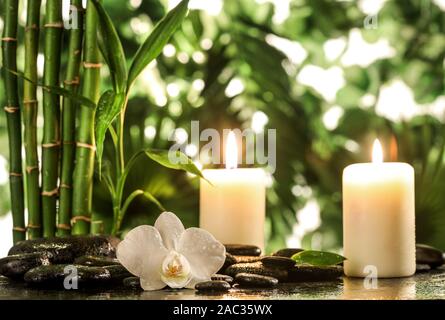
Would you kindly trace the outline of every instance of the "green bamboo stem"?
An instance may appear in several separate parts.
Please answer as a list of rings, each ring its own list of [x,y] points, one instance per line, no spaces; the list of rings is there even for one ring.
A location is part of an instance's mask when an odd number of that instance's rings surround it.
[[[24,123],[24,142],[26,157],[25,156],[26,168],[26,185],[27,197],[28,219],[28,238],[32,239],[41,237],[41,200],[39,180],[39,163],[37,149],[37,115],[38,111],[37,90],[36,84],[38,80],[37,71],[37,60],[39,41],[40,8],[41,4],[41,0],[28,0],[27,7],[27,19],[25,31],[25,61],[24,74],[26,78],[32,80],[32,82],[24,81],[23,109]]]
[[[43,94],[44,132],[42,148],[42,202],[43,224],[43,237],[51,237],[55,235],[56,214],[57,210],[56,205],[58,194],[58,181],[59,162],[60,140],[60,109],[59,96],[52,93],[44,89]],[[62,1],[58,0],[47,0],[46,7],[46,17],[44,39],[44,52],[45,60],[43,85],[52,86],[59,86],[59,78],[62,34],[63,29],[62,12]]]
[[[72,234],[87,234],[90,230],[90,226],[92,206],[92,190],[94,167],[95,144],[94,131],[95,111],[87,106],[81,105],[79,117],[79,124],[76,148],[76,158],[73,182],[73,225]],[[96,10],[92,2],[88,0],[86,15],[86,23],[83,66],[84,70],[82,86],[82,95],[97,103],[99,96],[99,87],[100,67],[99,50],[97,40],[98,19]]]
[[[75,146],[74,142],[75,138],[75,130],[76,102],[68,98],[64,97],[62,107],[62,152],[61,175],[60,196],[57,231],[57,235],[69,235],[71,232],[70,222],[72,213],[72,192]],[[72,0],[70,5],[76,8],[77,12],[77,28],[71,28],[69,36],[68,61],[66,76],[64,83],[65,88],[73,93],[77,93],[79,86],[83,31],[83,15],[82,0]]]
[[[11,209],[13,218],[13,241],[15,242],[26,239],[26,232],[24,218],[24,198],[23,177],[21,151],[22,144],[21,129],[21,119],[19,99],[17,83],[17,76],[9,71],[17,72],[16,60],[17,42],[18,8],[19,4],[19,0],[4,0],[4,26],[2,39],[3,73],[5,88],[6,105],[4,107],[6,115],[8,131],[9,147],[10,177]]]

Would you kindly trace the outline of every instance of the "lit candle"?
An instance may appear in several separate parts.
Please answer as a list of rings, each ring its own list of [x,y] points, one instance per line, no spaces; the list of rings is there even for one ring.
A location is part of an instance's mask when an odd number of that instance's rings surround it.
[[[258,168],[237,168],[238,156],[236,140],[234,133],[230,132],[227,139],[225,157],[226,169],[211,169],[203,170],[203,174],[213,185],[201,179],[200,188],[200,227],[209,231],[221,242],[227,244],[238,244],[255,245],[264,250],[265,195],[265,175],[263,170]]]
[[[415,271],[415,229],[414,170],[409,164],[392,162],[384,163],[382,149],[380,143],[376,139],[373,149],[373,163],[354,164],[346,167],[343,173],[343,229],[344,255],[347,259],[344,265],[345,275],[356,277],[374,276],[383,278],[388,277],[400,277],[413,275]]]

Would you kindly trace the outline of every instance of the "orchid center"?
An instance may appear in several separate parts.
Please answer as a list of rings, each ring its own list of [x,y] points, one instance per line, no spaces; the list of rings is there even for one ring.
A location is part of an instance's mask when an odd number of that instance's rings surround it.
[[[161,278],[169,287],[174,288],[181,288],[185,286],[190,280],[191,276],[191,270],[190,265],[186,258],[181,254],[175,251],[171,251],[165,258],[163,261],[161,269]]]

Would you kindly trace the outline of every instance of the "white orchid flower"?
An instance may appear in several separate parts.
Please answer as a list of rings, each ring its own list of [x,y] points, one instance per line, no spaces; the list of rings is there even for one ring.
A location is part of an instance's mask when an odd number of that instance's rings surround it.
[[[131,230],[119,244],[117,250],[117,257],[120,263],[130,272],[140,278],[141,287],[145,290],[158,290],[168,286],[172,288],[194,288],[196,283],[209,280],[223,265],[225,261],[225,247],[204,229],[196,228],[185,229],[182,223],[176,215],[170,212],[164,212],[157,219],[154,226],[142,225]]]

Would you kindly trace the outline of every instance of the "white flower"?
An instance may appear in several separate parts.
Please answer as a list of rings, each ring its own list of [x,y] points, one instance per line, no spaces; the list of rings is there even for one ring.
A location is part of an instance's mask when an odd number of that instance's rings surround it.
[[[157,219],[154,226],[143,225],[135,228],[128,232],[123,241],[117,247],[117,257],[120,263],[130,272],[140,278],[141,287],[145,290],[158,290],[168,286],[172,288],[194,288],[196,283],[207,280],[221,268],[225,261],[225,247],[219,242],[207,231],[199,228],[190,228],[185,230],[183,225],[176,215],[170,212],[164,212]]]

